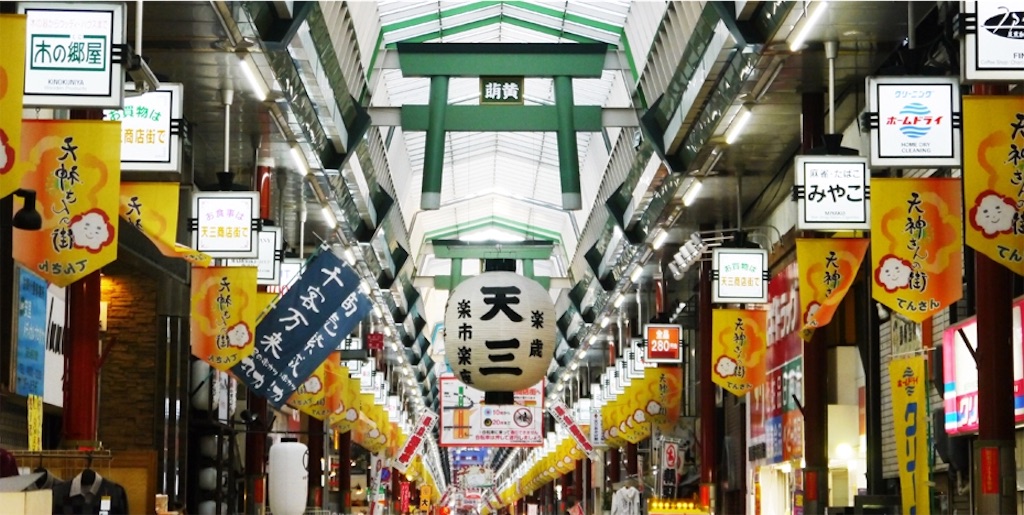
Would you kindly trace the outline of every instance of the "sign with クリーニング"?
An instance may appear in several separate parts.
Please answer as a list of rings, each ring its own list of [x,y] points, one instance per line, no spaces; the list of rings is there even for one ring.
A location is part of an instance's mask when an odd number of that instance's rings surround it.
[[[258,258],[258,231],[254,229],[259,218],[259,201],[257,192],[195,192],[193,196],[193,212],[195,217],[195,223],[192,228],[192,248],[216,258]]]
[[[543,444],[543,405],[544,385],[543,381],[529,388],[515,392],[513,405],[484,405],[484,392],[465,385],[453,376],[439,378],[441,416],[438,446],[503,447],[524,447],[539,446]]]
[[[861,157],[833,156],[795,156],[795,195],[798,205],[797,227],[801,230],[864,230],[870,227],[870,205],[869,198],[870,176],[866,159]]]
[[[958,78],[950,77],[872,77],[867,80],[869,102],[871,145],[870,161],[872,166],[930,167],[959,166],[961,157],[960,134],[960,95]]]
[[[181,153],[181,140],[180,133],[183,122],[183,84],[162,83],[159,89],[142,94],[125,98],[122,109],[104,111],[104,120],[121,121],[121,155],[122,169],[130,171],[163,171],[178,172]]]
[[[1018,3],[1014,9],[1013,2],[968,2],[963,3],[963,15],[967,23],[962,40],[961,57],[964,79],[968,81],[981,80],[1011,80],[1018,81],[1024,79],[1024,11]]]
[[[122,66],[115,56],[115,48],[125,42],[124,22],[125,6],[121,3],[28,2],[19,4],[18,11],[27,15],[26,36],[26,63],[24,81],[24,105],[39,107],[72,107],[121,108],[124,85]]]
[[[715,247],[712,254],[712,303],[767,303],[767,273],[767,251],[763,249]]]

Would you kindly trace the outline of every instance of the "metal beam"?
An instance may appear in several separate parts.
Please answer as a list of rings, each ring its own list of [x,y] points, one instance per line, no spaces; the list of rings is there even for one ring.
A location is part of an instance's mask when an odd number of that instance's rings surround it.
[[[493,242],[462,242],[458,240],[433,240],[432,245],[435,257],[448,259],[455,258],[504,259],[549,259],[555,243],[543,241],[509,243]]]
[[[602,74],[609,46],[604,44],[582,43],[568,44],[532,43],[525,44],[505,43],[398,43],[396,47],[399,55],[400,67],[404,77],[424,77],[441,75],[451,77],[476,77],[492,75],[501,76],[552,77],[559,75],[574,77],[599,78]]]
[[[451,276],[443,275],[441,276],[418,276],[413,279],[413,285],[418,288],[431,288],[449,290],[452,281]],[[548,290],[558,290],[570,288],[572,284],[571,279],[567,277],[533,277]]]
[[[486,131],[557,131],[557,119],[554,106],[478,106],[448,105],[445,120],[445,131],[479,131],[484,129],[474,128],[471,112],[480,108],[488,117],[501,118],[500,120],[490,119]],[[590,132],[597,132],[606,127],[637,127],[639,123],[637,113],[633,108],[603,108],[599,106],[574,106],[574,118],[577,131]],[[405,131],[426,131],[429,106],[423,105],[407,105],[400,107],[371,107],[367,108],[373,126],[402,126]],[[500,128],[514,126],[524,128]]]
[[[397,51],[388,51],[381,54],[382,58],[380,62],[380,70],[401,69],[399,55]],[[618,71],[623,70],[623,66],[620,61],[617,49],[609,49],[604,57],[603,70],[611,70]]]

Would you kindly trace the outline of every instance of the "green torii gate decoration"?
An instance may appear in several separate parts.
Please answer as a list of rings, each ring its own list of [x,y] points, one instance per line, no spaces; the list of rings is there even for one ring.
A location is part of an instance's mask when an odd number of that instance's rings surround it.
[[[440,207],[445,135],[446,131],[552,131],[557,133],[557,138],[563,210],[577,210],[582,208],[578,151],[576,140],[576,131],[595,132],[602,130],[602,106],[575,106],[573,97],[572,78],[601,78],[608,44],[523,44],[491,43],[458,44],[446,43],[397,43],[401,71],[405,77],[430,77],[429,106],[409,105],[401,107],[401,124],[404,131],[426,131],[421,204],[423,210],[434,210]],[[484,106],[456,106],[447,104],[449,77],[482,77],[480,76],[550,77],[554,80],[555,106],[488,105]]]

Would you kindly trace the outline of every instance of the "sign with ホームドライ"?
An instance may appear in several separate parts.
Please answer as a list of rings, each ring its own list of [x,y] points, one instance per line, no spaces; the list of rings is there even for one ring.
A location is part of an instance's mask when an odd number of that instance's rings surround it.
[[[923,168],[945,166],[959,167],[961,157],[960,134],[960,81],[953,77],[873,77],[868,79],[869,123],[871,138],[870,162],[873,167],[889,166]]]
[[[488,405],[484,403],[484,392],[465,385],[453,376],[442,376],[439,380],[441,414],[438,446],[503,447],[525,447],[542,445],[544,436],[543,427],[544,418],[543,407],[544,383],[540,382],[528,388],[514,392],[514,404],[504,405]]]
[[[181,152],[181,140],[180,135],[183,107],[183,84],[164,83],[156,90],[125,98],[122,109],[104,111],[105,120],[121,121],[122,126],[121,135],[122,169],[132,171],[163,171],[178,172]]]
[[[803,230],[861,230],[870,228],[870,205],[869,198],[870,176],[866,159],[861,157],[837,156],[796,156],[794,184],[798,210],[797,228]]]
[[[300,386],[338,346],[338,342],[352,331],[370,309],[370,301],[358,290],[361,281],[355,271],[330,251],[323,251],[308,262],[306,267],[294,284],[269,313],[256,325],[255,351],[230,370],[256,393],[264,397],[274,406],[280,408]]]
[[[123,3],[74,2],[26,2],[18,5],[18,11],[27,15],[25,54],[24,106],[41,107],[70,107],[121,108],[124,85],[122,66],[113,53],[125,42],[124,22],[125,8]]]
[[[488,392],[510,392],[531,387],[543,379],[553,356],[556,340],[554,304],[548,292],[536,281],[512,272],[497,271],[483,273],[463,281],[451,291],[445,311],[445,351],[449,365],[459,379],[468,386]]]

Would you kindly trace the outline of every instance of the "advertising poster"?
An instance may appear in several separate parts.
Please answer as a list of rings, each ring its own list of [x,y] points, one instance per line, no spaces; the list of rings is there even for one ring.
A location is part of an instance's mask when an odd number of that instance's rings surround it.
[[[928,380],[925,376],[925,358],[923,354],[909,357],[891,360],[889,368],[896,449],[899,469],[902,511],[904,515],[928,515],[930,511],[930,496],[929,483],[931,458],[928,426],[930,417],[927,405]]]
[[[712,313],[712,381],[736,396],[742,396],[763,383],[765,378],[764,362],[767,312],[763,310],[715,309]]]
[[[21,181],[21,187],[37,191],[37,209],[42,216],[42,229],[37,231],[13,230],[13,258],[54,285],[66,286],[114,261],[117,256],[118,185],[120,180],[119,123],[89,120],[25,120],[22,124],[22,161],[28,171]]]
[[[243,359],[251,355],[254,350],[253,341],[257,314],[255,268],[209,267],[207,268],[193,268],[191,290],[192,305],[190,321],[191,349],[193,355],[221,371],[226,371]]]
[[[32,395],[42,397],[44,390],[44,380],[47,321],[46,311],[47,303],[47,282],[22,267],[16,267],[18,288],[16,357],[15,392],[19,395],[27,396]]]
[[[47,290],[46,318],[47,322],[45,365],[44,370],[44,388],[43,399],[46,404],[63,407],[64,403],[65,338],[66,294],[64,288],[49,284]]]
[[[967,148],[976,150],[965,154],[963,166],[963,185],[966,214],[965,235],[967,245],[1024,277],[1024,115],[1024,96],[966,96],[964,100],[964,143]]]
[[[796,240],[796,252],[799,269],[802,336],[808,340],[814,328],[825,326],[831,321],[838,306],[845,296],[856,276],[871,240],[865,239],[847,239],[833,238],[805,239],[801,238]]]
[[[122,182],[120,188],[120,216],[145,235],[156,247],[161,254],[168,257],[185,259],[193,266],[210,266],[213,257],[176,242],[178,223],[179,201],[179,184],[167,182]]]
[[[515,392],[513,405],[484,405],[484,392],[467,386],[453,376],[439,378],[441,414],[439,439],[438,446],[503,447],[539,446],[543,444],[543,404],[544,390],[542,382],[530,388]]]
[[[21,85],[24,81],[25,57],[25,35],[26,19],[25,15],[0,14],[0,33],[5,35],[4,52],[0,52],[0,198],[6,198],[18,188],[26,168],[19,165],[21,148],[21,130],[23,98]]]
[[[939,312],[962,297],[962,237],[961,180],[942,178],[910,179],[879,178],[872,182],[872,199],[871,256],[874,282],[872,292],[874,299],[909,319],[919,323]]]

